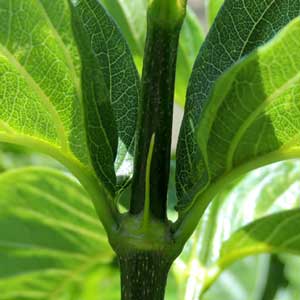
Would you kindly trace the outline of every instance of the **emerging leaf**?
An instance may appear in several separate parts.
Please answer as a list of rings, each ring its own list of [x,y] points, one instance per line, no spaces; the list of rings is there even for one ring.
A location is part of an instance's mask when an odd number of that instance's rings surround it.
[[[137,120],[137,115],[139,92],[139,79],[128,47],[115,24],[98,1],[94,0],[75,0],[70,2],[73,15],[73,24],[74,32],[80,52],[82,61],[82,87],[88,145],[92,163],[99,178],[109,186],[110,191],[114,191],[116,183],[114,168],[114,161],[116,160],[115,167],[119,176],[130,177],[133,168],[132,164],[134,147],[134,138]]]

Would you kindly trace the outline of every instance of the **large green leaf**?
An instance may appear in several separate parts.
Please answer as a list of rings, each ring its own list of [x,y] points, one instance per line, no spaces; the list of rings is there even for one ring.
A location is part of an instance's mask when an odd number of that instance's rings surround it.
[[[288,92],[279,95],[275,93],[272,97],[277,101],[270,101],[265,109],[262,104],[281,84],[285,84],[297,71],[297,31],[298,25],[294,23],[289,29],[285,30],[285,38],[282,33],[275,41],[245,60],[240,61],[238,65],[230,71],[215,85],[216,81],[222,73],[257,47],[267,42],[280,30],[293,19],[299,15],[300,7],[300,1],[289,2],[269,0],[265,1],[251,0],[244,1],[226,0],[213,25],[195,63],[188,90],[186,108],[177,151],[177,187],[180,207],[186,207],[191,203],[197,194],[223,173],[231,170],[230,154],[227,150],[228,145],[232,143],[232,139],[228,134],[234,135],[242,123],[246,125],[245,119],[252,123],[248,118],[255,109],[262,115],[265,110],[284,98]],[[262,128],[261,135],[253,134],[253,126],[249,132],[252,140],[243,142],[249,143],[253,146],[245,145],[241,153],[240,149],[236,151],[233,164],[250,159],[249,153],[255,151],[255,146],[260,151],[269,152],[273,148],[282,144],[284,138],[277,132],[280,126],[286,127],[283,120],[288,118],[288,109],[280,105],[280,113],[286,115],[280,119],[279,112],[274,120],[276,113],[273,109],[272,117],[260,118],[260,123],[257,128]],[[293,125],[288,125],[287,136],[293,131]],[[274,135],[270,136],[273,127],[276,127]],[[263,146],[271,145],[269,149],[262,150]],[[288,94],[293,97],[295,89]],[[293,101],[291,96],[289,106]],[[215,162],[210,162],[213,156]],[[272,86],[273,79],[276,86]],[[286,31],[291,30],[291,35]],[[224,166],[227,161],[229,166]],[[227,81],[225,86],[225,77]]]
[[[175,263],[175,267],[173,271],[181,278],[181,284],[187,295],[192,288],[192,284],[194,281],[193,291],[196,296],[203,293],[205,289],[214,282],[222,270],[214,264],[219,260],[223,242],[229,238],[234,232],[243,226],[258,219],[280,211],[299,207],[300,177],[300,163],[297,161],[288,161],[274,164],[254,171],[235,182],[225,190],[217,195],[203,216],[194,234],[185,246],[184,250]],[[231,277],[237,277],[233,267],[224,278]],[[217,290],[211,295],[217,295],[214,293],[221,289],[223,279],[220,279]],[[245,269],[248,264],[241,263],[240,267]],[[186,282],[190,282],[190,287],[185,289]]]
[[[117,22],[129,45],[134,57],[137,67],[141,73],[144,51],[144,46],[146,34],[146,18],[147,0],[114,0],[100,0]],[[183,26],[179,43],[176,79],[175,100],[179,105],[184,105],[187,86],[191,71],[198,52],[203,41],[204,35],[199,22],[195,14],[189,9]]]
[[[80,291],[90,271],[112,262],[114,255],[108,244],[104,231],[99,222],[88,196],[75,180],[59,172],[44,168],[31,167],[7,172],[0,175],[0,299],[6,300],[61,299],[79,299],[71,297],[73,292]]]
[[[55,29],[52,25],[39,1],[0,1],[0,20],[1,24],[0,35],[0,68],[1,84],[0,88],[1,110],[1,140],[14,138],[20,141],[25,139],[24,143],[32,141],[40,141],[54,148],[58,148],[66,154],[71,156],[83,164],[88,164],[83,125],[82,111],[80,103],[80,89],[77,83],[74,65],[69,52]]]
[[[222,246],[220,259],[217,263],[219,267],[224,268],[236,260],[249,255],[266,252],[275,253],[287,252],[288,253],[300,255],[300,241],[298,228],[300,220],[300,209],[294,209],[274,214],[260,219],[240,229],[231,236]]]
[[[137,120],[137,115],[139,92],[139,78],[128,47],[115,24],[97,0],[70,1],[71,5],[74,32],[81,55],[82,65],[82,80],[83,102],[85,110],[85,119],[88,143],[92,163],[99,177],[114,191],[116,183],[114,168],[114,163],[117,153],[116,168],[124,172],[123,176],[130,176],[132,172],[132,167],[135,131]]]

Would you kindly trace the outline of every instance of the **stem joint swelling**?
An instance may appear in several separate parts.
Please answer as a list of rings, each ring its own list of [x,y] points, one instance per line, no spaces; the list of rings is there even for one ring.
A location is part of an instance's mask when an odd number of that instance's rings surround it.
[[[172,236],[170,223],[165,223],[151,218],[146,229],[144,226],[144,214],[132,216],[131,214],[126,214],[122,216],[120,227],[118,230],[110,239],[111,244],[118,256],[120,264],[122,293],[122,300],[135,300],[139,299],[150,300],[163,300],[168,273],[171,265],[181,251],[177,246]]]

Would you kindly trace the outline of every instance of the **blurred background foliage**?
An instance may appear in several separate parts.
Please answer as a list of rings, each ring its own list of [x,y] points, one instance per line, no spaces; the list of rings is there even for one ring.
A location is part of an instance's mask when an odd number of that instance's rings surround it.
[[[223,191],[214,199],[195,232],[187,244],[183,252],[173,265],[167,287],[167,300],[194,300],[198,299],[207,300],[289,300],[300,299],[300,258],[290,255],[259,255],[244,258],[232,265],[219,276],[212,276],[215,264],[218,259],[222,243],[238,228],[256,219],[277,211],[298,207],[300,203],[300,163],[296,161],[288,161],[259,169],[245,176]],[[118,300],[120,296],[118,263],[114,254],[107,245],[103,230],[100,225],[96,233],[102,236],[102,242],[91,246],[95,252],[99,251],[103,259],[98,261],[85,270],[77,270],[64,284],[64,293],[57,294],[56,299],[67,300]],[[189,21],[194,32],[189,35],[188,31],[181,43],[181,51],[179,55],[189,58],[178,67],[181,74],[178,78],[176,95],[178,104],[174,119],[174,146],[176,142],[176,135],[180,122],[185,90],[194,59],[205,33],[209,28],[222,1],[218,0],[210,2],[212,6],[207,12],[208,4],[200,0],[190,0],[190,4],[200,19],[202,29],[198,26],[196,16],[191,12]],[[18,184],[27,180],[20,175],[14,176],[13,170],[21,169],[26,166],[45,166],[65,174],[73,180],[61,165],[48,157],[34,152],[34,150],[6,144],[0,144],[0,168],[1,176],[7,172],[11,174],[0,185],[1,190],[0,195],[4,196],[18,188]],[[9,291],[13,289],[15,283],[8,280],[1,280],[2,275],[7,273],[6,267],[3,263],[0,267],[0,285],[1,291],[8,291],[5,297],[5,292],[0,292],[0,299],[10,300]],[[175,164],[173,159],[171,167],[172,172],[170,180],[169,195],[170,219],[176,218],[172,209],[176,203],[175,180],[174,176]],[[132,49],[140,70],[142,59],[142,47],[137,43]],[[138,39],[143,40],[145,33],[139,24],[137,35]],[[103,0],[110,10],[114,9],[113,0]],[[33,263],[38,265],[37,253],[31,252]],[[39,287],[44,288],[49,277],[45,276]],[[16,180],[10,189],[6,189],[7,181]],[[19,284],[26,286],[27,280],[20,279]],[[47,210],[47,202],[40,204],[45,208],[36,208]],[[15,201],[22,201],[20,194],[17,194]],[[81,219],[71,220],[81,226]],[[126,25],[122,26],[122,17],[119,24],[126,32]],[[33,176],[38,175],[38,171],[33,170]],[[81,190],[80,198],[85,196]],[[43,184],[48,180],[45,175]],[[39,299],[36,295],[31,299]],[[41,182],[36,182],[38,188]],[[75,261],[71,260],[70,265]],[[64,264],[64,268],[69,267]],[[209,279],[213,278],[215,282]]]

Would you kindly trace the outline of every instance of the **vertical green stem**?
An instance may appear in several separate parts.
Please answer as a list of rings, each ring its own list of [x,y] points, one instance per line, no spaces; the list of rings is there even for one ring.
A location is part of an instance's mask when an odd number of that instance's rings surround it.
[[[152,0],[149,7],[147,20],[148,22],[142,79],[142,95],[139,110],[139,118],[137,144],[135,162],[135,169],[132,190],[132,195],[130,211],[133,214],[138,214],[142,212],[145,202],[147,154],[149,150],[152,135],[155,134],[155,141],[152,158],[149,182],[150,190],[150,209],[151,215],[158,219],[162,220],[166,220],[167,190],[169,177],[173,106],[174,88],[177,52],[179,36],[180,31],[185,14],[185,9],[186,3],[182,4],[180,0]]]

